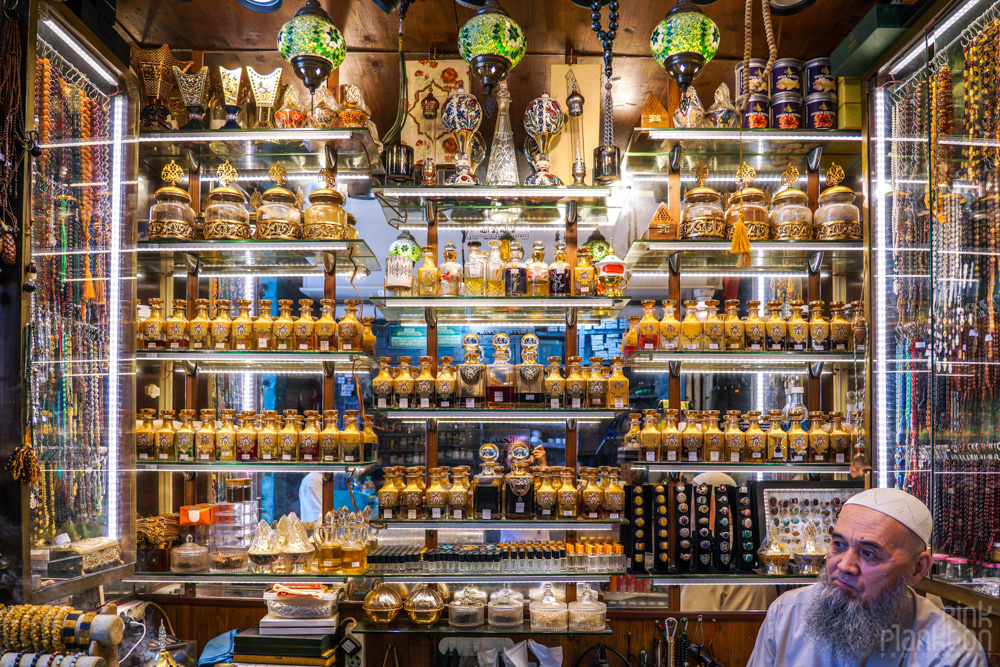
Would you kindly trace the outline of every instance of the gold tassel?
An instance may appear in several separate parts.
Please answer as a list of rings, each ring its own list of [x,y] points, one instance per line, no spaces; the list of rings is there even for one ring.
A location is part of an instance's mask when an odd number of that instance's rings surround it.
[[[85,265],[85,277],[83,293],[83,300],[91,300],[95,298],[96,294],[92,280],[93,277],[90,268],[89,260]]]
[[[740,210],[737,221],[733,229],[733,234],[730,252],[739,255],[737,266],[740,268],[746,268],[751,266],[750,243],[745,224],[743,211]]]

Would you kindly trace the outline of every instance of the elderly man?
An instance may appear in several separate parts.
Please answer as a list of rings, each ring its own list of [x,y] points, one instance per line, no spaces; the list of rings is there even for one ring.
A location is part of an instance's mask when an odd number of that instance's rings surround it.
[[[770,606],[748,666],[815,667],[835,666],[868,667],[988,667],[983,648],[969,630],[909,588],[923,578],[933,562],[927,550],[933,522],[927,506],[909,494],[895,489],[869,489],[847,500],[832,534],[825,570],[818,583],[784,593]]]

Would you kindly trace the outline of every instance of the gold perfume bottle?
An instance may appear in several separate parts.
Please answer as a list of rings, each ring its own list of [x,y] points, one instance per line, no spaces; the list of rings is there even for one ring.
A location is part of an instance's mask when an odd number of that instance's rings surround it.
[[[703,456],[702,460],[706,462],[722,462],[725,448],[725,440],[724,435],[718,424],[719,415],[719,411],[715,410],[710,410],[703,413]]]
[[[577,256],[577,265],[574,269],[574,288],[576,296],[594,296],[596,292],[595,270],[591,262],[590,249],[585,246],[578,249]]]
[[[478,409],[484,406],[486,394],[486,366],[481,362],[478,337],[473,334],[466,334],[463,338],[463,343],[465,362],[458,365],[457,384],[457,394],[459,407],[463,409]]]
[[[640,318],[639,316],[628,316],[628,327],[622,342],[622,352],[623,356],[627,357],[638,350],[638,325]]]
[[[211,323],[211,337],[212,349],[219,350],[225,350],[230,349],[231,332],[232,322],[230,315],[231,300],[220,299],[215,301],[216,314]]]
[[[436,248],[432,246],[422,246],[423,264],[417,269],[417,292],[419,296],[430,297],[436,297],[438,294],[439,272],[436,262]]]
[[[362,462],[368,463],[373,462],[377,459],[378,439],[370,423],[363,419],[362,438]]]
[[[211,329],[211,321],[208,315],[208,309],[209,301],[206,299],[195,299],[196,313],[189,323],[189,348],[193,350],[204,350],[209,348],[209,340]]]
[[[164,349],[165,345],[165,332],[166,324],[163,315],[163,300],[160,298],[152,298],[149,300],[151,311],[150,316],[142,322],[142,327],[147,350],[155,350]]]
[[[402,356],[398,357],[399,365],[398,373],[394,379],[393,384],[393,393],[397,408],[402,409],[413,409],[414,405],[415,389],[415,380],[410,372],[410,362],[412,358],[408,356]]]
[[[167,319],[165,328],[166,348],[170,350],[186,350],[188,347],[188,321],[185,314],[186,306],[186,300],[180,299],[172,300],[173,310],[171,316]]]
[[[711,299],[706,301],[706,305],[708,309],[708,314],[703,324],[703,346],[705,350],[714,351],[720,351],[724,349],[725,328],[723,319],[719,314],[718,310],[720,305],[718,300]]]
[[[739,351],[743,349],[745,336],[745,327],[744,323],[739,316],[739,299],[730,299],[725,302],[726,310],[724,324],[724,348],[728,351]]]
[[[750,426],[745,433],[745,445],[746,457],[748,461],[753,463],[766,461],[767,443],[766,435],[760,426],[761,413],[756,411],[750,411],[744,417]]]
[[[222,424],[216,431],[216,447],[217,457],[220,462],[234,462],[237,460],[236,449],[236,434],[233,422],[235,411],[230,409],[221,410]]]
[[[837,352],[847,352],[850,348],[850,343],[852,336],[852,328],[851,323],[844,318],[844,303],[841,301],[836,301],[831,304],[830,335],[830,350]]]
[[[305,424],[298,435],[299,443],[299,461],[308,463],[315,462],[320,460],[320,450],[319,441],[320,431],[319,412],[315,410],[304,410]]]
[[[684,430],[681,434],[682,453],[683,461],[688,462],[696,462],[702,460],[703,443],[703,435],[700,429],[700,412],[689,410],[686,413],[686,425]]]
[[[357,410],[345,410],[344,428],[340,435],[342,461],[346,463],[358,463],[363,461],[363,438],[362,434],[357,427],[357,421],[359,413]]]
[[[513,460],[511,464],[513,470],[504,477],[503,496],[505,515],[505,519],[530,519],[534,517],[534,486],[532,476],[529,472],[528,460],[531,454],[528,446],[522,443],[516,443],[511,450]]]
[[[851,443],[851,437],[849,432],[845,429],[843,424],[844,412],[835,411],[830,413],[831,426],[830,433],[830,461],[833,463],[843,464],[848,463]]]
[[[581,495],[581,500],[583,508],[583,518],[590,519],[601,519],[604,505],[604,493],[601,489],[597,481],[597,470],[589,467],[586,471],[586,484],[583,489]],[[585,470],[581,469],[581,474]]]
[[[766,347],[768,351],[781,351],[785,350],[788,331],[788,325],[781,315],[782,305],[780,301],[769,301],[767,305],[768,317],[765,324],[766,338]]]
[[[373,357],[376,355],[376,350],[377,340],[373,331],[374,317],[365,317],[361,319],[362,323],[362,340],[361,344],[363,353]]]
[[[216,442],[215,419],[215,411],[211,409],[202,409],[200,415],[202,424],[195,433],[195,459],[199,462],[211,462],[216,460]]]
[[[644,423],[639,435],[639,462],[655,462],[661,460],[661,453],[660,449],[661,441],[661,434],[657,427],[658,417],[656,409],[643,409]]]
[[[277,416],[277,412],[269,410],[264,412],[264,423],[257,433],[258,451],[258,460],[266,462],[279,460],[280,456],[280,449],[278,429],[276,424]]]
[[[660,323],[657,319],[655,313],[655,301],[650,299],[641,301],[643,314],[638,324],[637,333],[637,343],[639,351],[655,351],[659,343],[660,335]]]
[[[625,498],[625,491],[621,486],[617,475],[613,466],[606,469],[605,479],[609,481],[604,491],[604,504],[603,508],[605,518],[612,520],[618,520],[623,517]]]
[[[809,449],[811,453],[811,461],[819,463],[824,463],[829,461],[831,436],[823,427],[823,423],[825,420],[824,414],[820,411],[809,411],[810,428],[808,433],[809,443]]]
[[[534,499],[535,517],[539,519],[553,519],[557,512],[557,501],[556,490],[553,484],[553,476],[556,470],[552,468],[544,468],[536,477],[536,479],[540,478],[540,483],[534,488]]]
[[[562,409],[565,404],[565,380],[562,375],[560,365],[561,361],[561,357],[552,356],[547,358],[549,365],[549,370],[545,380],[545,403],[549,409]]]
[[[809,439],[808,434],[802,427],[802,421],[806,415],[799,409],[789,413],[790,425],[786,434],[788,443],[788,454],[790,462],[804,462],[808,460],[809,454]]]
[[[623,367],[624,359],[621,357],[614,357],[611,359],[612,367],[611,375],[608,381],[608,390],[607,407],[617,410],[629,409],[629,381],[623,372]]]
[[[320,460],[325,463],[330,462],[339,462],[341,458],[340,451],[340,433],[337,427],[338,419],[338,410],[325,410],[323,414],[325,425],[319,436]]]
[[[273,321],[273,335],[274,349],[280,351],[290,351],[295,349],[294,340],[294,323],[291,316],[291,312],[293,301],[289,299],[282,299],[278,301],[279,309],[279,316]]]
[[[258,300],[258,316],[253,322],[252,326],[254,349],[260,351],[274,350],[273,326],[274,322],[271,313],[272,301],[267,299]]]
[[[602,357],[590,357],[591,366],[589,378],[587,380],[587,408],[592,409],[604,409],[607,405],[607,401],[609,382],[608,377],[605,376],[605,370]]]
[[[173,421],[175,413],[173,410],[162,410],[160,414],[162,422],[160,427],[156,429],[154,435],[155,459],[160,462],[171,462],[175,460],[174,436],[176,432],[173,425]]]
[[[378,497],[379,515],[382,520],[391,520],[397,517],[400,505],[400,492],[396,484],[396,475],[402,473],[402,468],[389,466],[383,469],[384,473],[384,482],[382,487],[378,491]]]
[[[140,412],[140,422],[135,431],[137,460],[142,461],[154,460],[156,458],[155,451],[155,440],[154,433],[155,431],[153,423],[156,411],[153,409],[142,409]]]
[[[179,416],[181,420],[181,424],[177,429],[174,436],[174,443],[177,461],[186,462],[193,462],[195,459],[195,435],[192,421],[196,413],[194,410],[185,409],[179,412]]]
[[[437,399],[437,407],[442,408],[452,408],[456,399],[457,381],[455,374],[455,368],[452,362],[454,358],[447,356],[442,356],[439,360],[437,377],[435,379],[435,392]]]
[[[311,351],[315,349],[315,342],[314,331],[315,321],[312,315],[313,300],[309,299],[301,299],[299,302],[300,309],[298,318],[294,320],[293,327],[294,345],[294,349],[301,351]]]
[[[241,462],[250,462],[258,460],[258,449],[256,429],[254,424],[255,414],[253,411],[245,411],[239,414],[241,423],[239,428],[236,432],[236,449],[237,459]]]
[[[561,484],[556,491],[557,495],[557,512],[558,518],[566,520],[576,518],[578,513],[579,497],[576,481],[574,477],[572,469],[564,467],[561,471]]]
[[[573,356],[567,358],[568,368],[565,381],[566,403],[566,407],[573,409],[579,409],[583,408],[586,390],[585,380],[581,372],[580,363],[582,358],[578,356]]]
[[[406,483],[400,495],[400,502],[401,518],[408,520],[417,520],[425,518],[424,511],[425,493],[419,482],[423,474],[424,467],[414,466],[406,468]]]
[[[357,312],[360,301],[349,299],[344,301],[346,310],[345,314],[337,325],[337,336],[339,349],[343,351],[351,351],[358,352],[362,350],[362,343],[363,327],[361,323],[357,318]]]
[[[789,350],[803,352],[808,350],[809,340],[809,324],[803,317],[802,307],[804,306],[804,302],[800,300],[792,300],[790,303],[791,310],[789,319],[787,321],[787,337],[786,348]]]
[[[662,319],[659,324],[659,340],[658,345],[660,350],[669,351],[676,351],[680,349],[680,338],[681,324],[676,315],[677,305],[675,300],[670,299],[661,301],[664,310]]]
[[[824,352],[830,349],[830,323],[823,315],[823,301],[813,301],[809,303],[810,311],[809,329],[811,349],[815,352]]]
[[[678,427],[679,415],[679,411],[675,409],[668,409],[664,412],[665,420],[665,424],[660,434],[660,454],[661,460],[669,462],[677,462],[681,461],[682,443],[681,433]]]
[[[232,320],[231,328],[232,350],[249,350],[253,349],[253,321],[250,315],[250,308],[253,301],[246,299],[239,299],[237,302],[239,312],[236,318]]]
[[[420,356],[419,360],[421,364],[421,368],[420,372],[415,380],[415,393],[416,407],[420,409],[429,409],[434,407],[435,378],[432,371],[433,357],[427,356]]]
[[[724,439],[725,445],[724,456],[724,460],[728,462],[741,462],[743,459],[743,454],[745,447],[745,435],[740,428],[740,410],[730,410],[726,412],[726,428],[724,432]]]
[[[761,351],[765,349],[766,341],[766,326],[764,320],[761,319],[759,309],[762,302],[755,300],[748,301],[748,312],[747,317],[744,323],[745,333],[745,349],[749,351]]]
[[[685,316],[681,324],[680,342],[682,351],[698,351],[702,349],[703,331],[703,324],[697,317],[697,309],[698,302],[694,300],[684,300]]]
[[[770,427],[767,431],[767,462],[784,462],[788,461],[788,436],[782,427],[781,423],[782,419],[782,410],[768,410],[768,419],[770,423]]]
[[[528,296],[537,297],[549,296],[549,285],[548,264],[544,261],[545,255],[544,241],[535,241],[533,245],[532,260],[527,266],[527,284]]]
[[[428,473],[430,482],[427,486],[425,493],[425,510],[428,519],[446,519],[448,516],[448,495],[444,484],[447,474],[447,469],[439,467],[431,469]]]
[[[390,357],[378,357],[379,372],[372,381],[372,390],[375,409],[387,409],[393,406],[393,394],[394,380],[390,368]]]
[[[452,469],[453,475],[453,482],[451,486],[447,491],[447,496],[449,511],[449,518],[453,520],[461,520],[467,518],[471,499],[470,493],[471,489],[469,477],[470,466],[456,466]]]
[[[642,415],[639,413],[629,413],[629,429],[623,439],[624,447],[627,453],[625,458],[634,458],[640,461],[647,460],[641,454],[641,445]],[[659,440],[657,440],[657,451],[659,448]],[[657,438],[659,438],[659,433],[657,430]]]
[[[337,324],[334,318],[335,305],[335,301],[330,299],[321,299],[321,316],[314,323],[314,332],[317,350],[324,352],[337,350]]]
[[[521,338],[522,362],[515,367],[515,392],[517,405],[523,408],[537,408],[544,407],[545,403],[544,370],[541,364],[537,362],[539,341],[535,334],[526,334]]]

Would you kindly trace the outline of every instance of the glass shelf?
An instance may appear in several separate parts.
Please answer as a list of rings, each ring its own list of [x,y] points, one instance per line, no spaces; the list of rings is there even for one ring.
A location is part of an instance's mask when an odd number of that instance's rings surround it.
[[[442,229],[469,229],[492,228],[513,229],[564,228],[569,201],[576,201],[578,214],[577,227],[588,232],[600,226],[614,226],[629,193],[627,187],[577,186],[537,187],[521,186],[505,187],[386,186],[373,189],[379,195],[385,217],[403,229],[420,229],[428,227],[427,206],[430,202],[437,206],[437,226]]]
[[[576,573],[520,573],[502,572],[480,573],[434,573],[416,572],[404,573],[398,572],[386,573],[369,571],[363,576],[403,583],[443,582],[448,583],[481,583],[485,584],[506,582],[511,584],[548,582],[555,583],[571,583],[582,582],[603,583],[610,582],[611,576],[624,576],[626,572]]]
[[[852,353],[778,351],[742,352],[714,352],[708,351],[686,352],[654,351],[634,351],[626,357],[624,365],[642,372],[659,372],[672,370],[672,366],[679,364],[682,372],[707,371],[724,372],[728,371],[739,372],[750,370],[779,372],[785,370],[801,372],[806,365],[820,365],[841,368],[867,363],[863,352],[856,356]]]
[[[865,246],[862,241],[751,241],[751,266],[744,269],[736,268],[738,256],[730,252],[731,240],[648,240],[638,239],[633,242],[624,260],[633,276],[665,276],[669,274],[672,262],[679,260],[680,275],[698,276],[697,269],[708,270],[708,277],[718,275],[718,269],[725,268],[727,277],[787,278],[792,277],[808,278],[810,266],[818,267],[821,273],[860,271],[866,261]]]
[[[208,351],[165,351],[136,351],[136,362],[156,363],[181,362],[175,370],[181,370],[185,366],[196,366],[201,372],[231,371],[236,370],[294,374],[298,373],[349,372],[353,370],[363,371],[377,366],[375,359],[365,353],[344,351],[318,352],[263,352],[232,350]]]
[[[421,634],[471,636],[495,636],[522,635],[542,636],[607,635],[613,634],[611,626],[606,624],[605,629],[601,631],[545,631],[533,630],[527,620],[521,627],[505,628],[498,628],[485,624],[476,628],[457,628],[449,626],[447,620],[448,610],[444,610],[440,621],[432,626],[414,624],[402,613],[396,620],[389,624],[375,624],[365,620],[359,621],[352,631],[360,634],[381,633],[396,634]]]
[[[662,584],[695,585],[808,585],[815,582],[818,577],[811,575],[787,575],[767,576],[756,572],[727,574],[707,573],[674,574],[640,573],[632,575],[636,579],[650,579],[654,585]]]
[[[136,461],[135,467],[137,471],[188,472],[237,473],[260,473],[345,472],[353,472],[363,470],[373,464],[367,463],[319,463],[291,462],[189,462],[150,462]]]
[[[609,419],[614,419],[616,415],[628,413],[628,410],[573,410],[485,408],[469,410],[445,409],[405,410],[394,409],[369,409],[370,414],[380,414],[394,420],[421,421],[432,419],[442,422],[507,423],[559,423],[573,419],[584,422],[598,422]]]
[[[477,520],[473,519],[463,520],[442,519],[434,520],[408,520],[394,519],[392,520],[382,520],[386,527],[395,529],[408,528],[431,530],[460,529],[479,530],[611,530],[615,527],[629,523],[626,519],[615,520],[611,519],[598,521],[573,519],[561,520]]]
[[[214,130],[143,133],[131,140],[139,144],[140,159],[159,169],[171,159],[184,162],[182,166],[200,165],[204,169],[229,158],[240,174],[239,180],[268,181],[267,171],[276,160],[284,160],[296,166],[289,170],[289,182],[293,184],[298,180],[316,181],[318,170],[325,165],[324,148],[329,145],[337,150],[339,175],[353,174],[378,176],[384,173],[378,150],[367,128],[289,128],[264,130],[258,129]],[[259,175],[252,172],[261,171]]]
[[[428,312],[432,312],[439,322],[472,324],[527,325],[564,325],[575,316],[578,321],[594,323],[618,318],[630,300],[626,297],[420,297],[372,296],[369,301],[381,310],[385,319],[418,324],[425,323]]]
[[[666,462],[638,462],[628,462],[633,467],[641,467],[651,472],[668,473],[705,472],[705,471],[735,473],[788,474],[806,474],[810,473],[833,474],[848,474],[850,470],[850,464],[824,463],[752,463],[720,462],[682,462],[678,463]]]
[[[231,584],[258,584],[269,585],[282,582],[301,584],[321,584],[344,583],[350,578],[346,575],[276,574],[271,573],[259,574],[248,573],[230,574],[214,574],[210,573],[192,574],[167,573],[137,573],[121,580],[125,583],[142,584],[162,583],[167,584],[200,583]]]
[[[351,274],[358,268],[371,272],[380,270],[380,266],[375,256],[365,241],[357,238],[331,241],[259,241],[255,240],[239,241],[222,240],[179,242],[145,242],[137,244],[136,251],[139,264],[146,270],[154,273],[185,276],[190,268],[197,267],[202,277],[233,277],[251,274],[255,277],[298,277],[324,274],[326,262],[335,260],[337,272]]]

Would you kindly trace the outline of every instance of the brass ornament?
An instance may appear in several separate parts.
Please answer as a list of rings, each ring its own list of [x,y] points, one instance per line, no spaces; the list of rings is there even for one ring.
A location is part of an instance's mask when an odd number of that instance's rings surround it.
[[[651,221],[651,226],[655,225],[656,232],[663,235],[667,235],[671,234],[676,224],[669,212],[666,202],[661,202],[658,207]]]
[[[263,203],[262,196],[259,190],[255,187],[249,198],[249,206],[250,210],[255,212]]]
[[[324,185],[326,189],[335,189],[337,181],[337,175],[335,170],[328,167],[324,167],[318,171],[318,180]]]
[[[239,102],[243,71],[242,67],[229,70],[220,66],[220,78],[221,78],[224,101],[227,106],[237,106]]]
[[[268,173],[269,179],[279,187],[283,187],[288,182],[287,171],[280,162],[278,162],[271,166]]]
[[[696,168],[695,175],[695,180],[699,188],[700,187],[704,187],[709,175],[708,167],[704,160],[699,162]]]
[[[833,162],[826,175],[826,183],[828,188],[834,187],[840,184],[844,180],[845,176],[843,168]]]
[[[238,178],[238,173],[234,166],[230,164],[228,159],[217,169],[216,176],[217,178],[223,186],[227,187]]]
[[[750,186],[756,178],[756,171],[747,162],[741,162],[740,166],[737,171],[736,181],[740,189],[742,189]]]
[[[168,183],[172,186],[176,186],[176,183],[183,179],[184,175],[183,169],[172,159],[169,164],[165,165],[161,173],[161,177],[164,182]]]
[[[780,183],[786,188],[795,188],[800,176],[799,170],[793,165],[789,164],[783,172]]]

